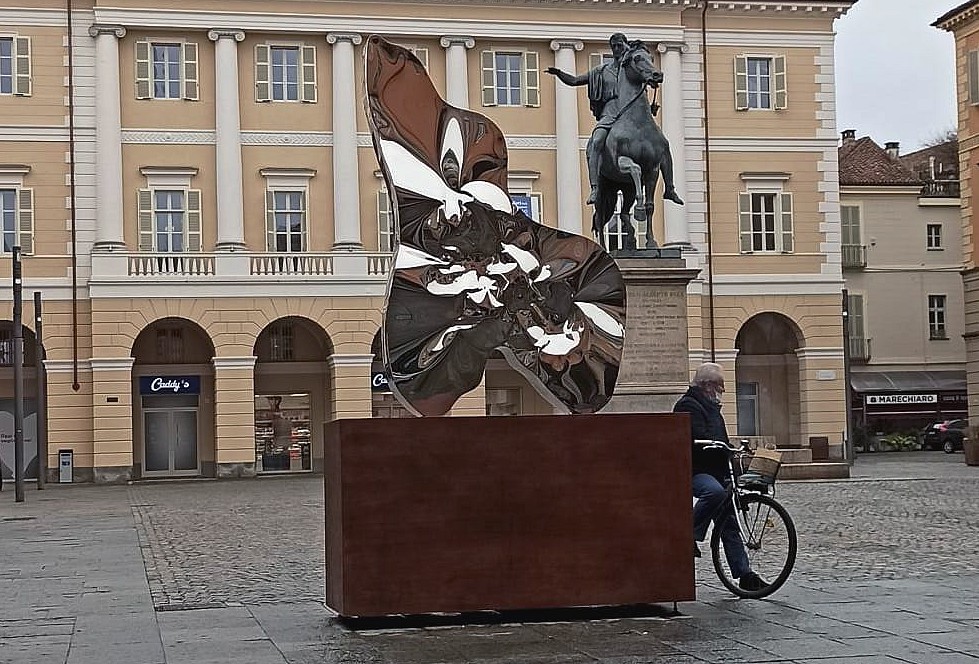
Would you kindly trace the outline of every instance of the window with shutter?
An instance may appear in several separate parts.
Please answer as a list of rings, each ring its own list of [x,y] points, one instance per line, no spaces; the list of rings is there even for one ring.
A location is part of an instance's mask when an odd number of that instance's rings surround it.
[[[30,96],[32,92],[31,57],[31,42],[29,37],[16,37],[14,40],[15,54],[14,73],[15,77],[14,94],[20,96]]]
[[[265,195],[266,215],[266,252],[272,252],[276,251],[275,215],[274,194],[273,190],[266,190]]]
[[[271,202],[272,243],[270,251],[285,253],[299,253],[307,250],[306,216],[305,205],[306,192],[302,190],[284,190],[276,189],[271,191],[271,199],[267,198],[267,203]]]
[[[154,237],[153,193],[151,189],[149,189],[140,189],[137,193],[138,217],[138,251],[149,252],[153,251],[155,246]]]
[[[948,337],[946,326],[946,311],[947,295],[928,295],[929,335],[930,340],[946,340]]]
[[[787,108],[787,89],[786,58],[783,56],[778,56],[773,59],[774,77],[773,85],[774,89],[774,108],[777,110],[783,110]]]
[[[496,76],[495,53],[492,51],[483,51],[481,54],[481,68],[482,106],[487,107],[496,105]]]
[[[393,252],[395,244],[393,216],[391,206],[391,202],[388,193],[385,189],[380,189],[377,194],[377,211],[378,233],[378,250],[384,252]]]
[[[186,192],[187,203],[186,250],[192,252],[200,252],[202,248],[202,222],[201,199],[201,190],[191,189]]]
[[[740,252],[745,253],[790,253],[794,251],[793,207],[792,194],[783,192],[759,191],[748,191],[739,193],[739,222]]]
[[[270,47],[267,45],[256,45],[255,50],[255,76],[256,102],[266,102],[271,101],[270,82]]]
[[[735,92],[736,110],[741,111],[748,110],[749,106],[748,97],[748,90],[747,57],[743,56],[737,56],[734,61],[735,67]]]
[[[298,101],[300,97],[300,48],[291,46],[270,46],[270,67],[271,101]]]
[[[740,250],[743,254],[753,252],[751,208],[751,194],[747,193],[739,193],[739,220],[740,242]]]
[[[539,59],[538,53],[534,51],[526,51],[524,55],[523,85],[525,105],[531,107],[540,107],[540,102]]]
[[[850,339],[863,339],[865,336],[864,298],[862,294],[855,294],[849,293],[847,299],[848,329]]]
[[[772,109],[772,59],[767,57],[746,57],[747,75],[747,109]]]
[[[152,98],[157,99],[181,99],[184,93],[183,88],[182,56],[183,48],[182,44],[176,43],[151,43],[150,47],[152,70]]]
[[[18,220],[18,202],[17,189],[11,188],[0,189],[0,231],[2,231],[2,252],[7,253],[12,252],[14,246],[18,244],[17,238]]]
[[[316,48],[313,46],[302,46],[300,50],[301,62],[301,101],[307,103],[315,103],[317,100],[317,80],[316,57]]]
[[[782,253],[792,253],[794,249],[793,201],[791,193],[783,193],[779,196],[780,206],[780,225],[781,241],[779,249]]]
[[[151,67],[150,44],[148,41],[139,40],[135,42],[135,77],[136,99],[151,99]]]
[[[969,103],[973,105],[979,104],[979,51],[974,50],[968,52],[968,62],[967,71],[968,85]]]
[[[5,37],[0,37],[0,94],[8,95],[13,94],[14,88],[14,42],[13,38]]]
[[[199,100],[198,50],[197,43],[191,42],[182,43],[183,95],[183,99],[194,101]]]

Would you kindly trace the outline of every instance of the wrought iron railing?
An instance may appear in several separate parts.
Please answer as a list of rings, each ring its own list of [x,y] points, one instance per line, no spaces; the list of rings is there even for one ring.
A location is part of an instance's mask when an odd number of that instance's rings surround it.
[[[862,268],[867,266],[867,253],[865,245],[849,244],[842,244],[842,266],[845,268]]]
[[[849,354],[851,362],[867,362],[871,357],[871,339],[860,337],[849,337]]]
[[[956,198],[960,197],[960,182],[957,180],[948,180],[946,181],[934,181],[926,183],[922,188],[920,193],[920,197],[942,198]]]

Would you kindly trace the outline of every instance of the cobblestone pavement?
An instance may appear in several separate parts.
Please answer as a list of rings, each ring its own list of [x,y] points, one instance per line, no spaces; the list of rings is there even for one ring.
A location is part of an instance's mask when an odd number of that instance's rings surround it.
[[[27,504],[15,505],[7,487],[0,500],[0,634],[0,663],[135,664],[219,663],[500,664],[759,662],[979,664],[979,574],[979,517],[971,506],[979,492],[979,468],[965,467],[961,454],[921,453],[861,455],[850,481],[781,483],[778,496],[794,517],[800,534],[799,560],[786,588],[765,602],[738,601],[721,589],[704,558],[698,566],[698,602],[680,604],[681,618],[640,617],[562,622],[349,631],[324,608],[322,477],[269,478],[253,481],[146,483],[124,487],[50,487],[46,492],[29,491]]]

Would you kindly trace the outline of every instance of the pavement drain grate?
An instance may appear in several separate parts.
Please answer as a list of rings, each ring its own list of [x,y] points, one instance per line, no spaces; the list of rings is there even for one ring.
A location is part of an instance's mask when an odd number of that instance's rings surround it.
[[[209,603],[180,603],[157,605],[153,607],[156,612],[169,612],[227,608],[226,603],[216,602]]]
[[[7,522],[20,521],[31,521],[37,518],[33,516],[12,516],[10,517],[3,517],[3,521]]]

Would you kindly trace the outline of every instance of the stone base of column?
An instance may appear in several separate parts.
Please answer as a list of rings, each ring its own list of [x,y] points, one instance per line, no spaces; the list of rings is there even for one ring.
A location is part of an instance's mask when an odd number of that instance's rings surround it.
[[[246,243],[234,241],[232,242],[220,242],[215,245],[215,252],[220,253],[243,252],[248,250]]]
[[[112,466],[110,467],[96,467],[92,469],[92,478],[95,484],[124,484],[132,481],[133,471],[133,466]],[[75,469],[75,481],[84,481],[77,476],[79,469]]]
[[[92,252],[103,253],[123,252],[127,250],[127,247],[125,243],[121,241],[98,241],[93,244]]]
[[[241,478],[256,477],[255,462],[238,462],[236,463],[219,463],[215,464],[215,476],[220,479]]]

